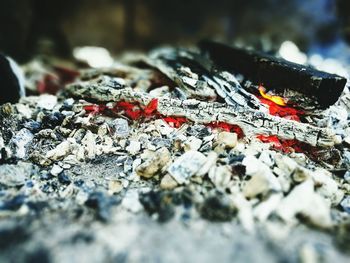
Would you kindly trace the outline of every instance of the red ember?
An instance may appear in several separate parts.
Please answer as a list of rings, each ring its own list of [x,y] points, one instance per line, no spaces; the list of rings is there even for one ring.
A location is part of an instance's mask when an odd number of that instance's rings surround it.
[[[149,103],[145,108],[144,110],[144,114],[147,116],[151,116],[152,114],[156,114],[157,112],[158,103],[158,99],[152,99]]]
[[[84,106],[84,109],[88,112],[92,114],[103,113],[107,110],[111,110],[115,112],[123,112],[128,117],[133,120],[137,120],[141,118],[147,118],[152,117],[161,118],[171,126],[177,128],[181,127],[185,123],[189,121],[186,117],[165,116],[161,114],[157,111],[158,99],[152,99],[144,108],[137,102],[127,102],[123,101],[117,102],[113,108],[111,109],[104,105],[97,105],[95,104]],[[238,137],[241,138],[245,135],[239,126],[230,124],[223,122],[213,122],[206,125],[213,129],[221,129],[225,131],[233,132],[237,133]]]
[[[228,132],[233,132],[237,133],[238,138],[243,138],[244,136],[244,134],[242,130],[239,126],[231,124],[230,124],[223,122],[213,122],[208,124],[207,125],[207,126],[213,129],[218,128]]]
[[[107,109],[106,105],[102,105],[92,104],[91,105],[87,105],[83,107],[85,111],[86,111],[92,114],[102,113],[103,112]]]
[[[188,122],[188,120],[186,118],[182,117],[163,117],[162,119],[166,122],[171,126],[177,128],[181,127],[184,123]]]
[[[297,152],[299,153],[304,152],[308,149],[307,148],[306,144],[294,139],[290,140],[283,140],[274,135],[259,135],[256,137],[262,141],[262,142],[266,143],[270,143],[273,149],[281,151],[285,153]]]
[[[269,113],[272,115],[281,117],[287,119],[296,121],[300,122],[300,116],[304,114],[304,112],[296,109],[287,105],[282,97],[270,95],[265,94],[265,89],[260,84],[259,89],[259,91],[262,97],[259,97],[259,99],[263,104],[267,105],[269,109]]]

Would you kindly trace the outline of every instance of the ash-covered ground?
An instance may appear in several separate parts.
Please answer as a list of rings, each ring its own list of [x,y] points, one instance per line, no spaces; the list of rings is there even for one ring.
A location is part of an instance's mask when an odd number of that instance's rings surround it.
[[[55,95],[41,95],[24,97],[17,104],[5,104],[0,107],[0,146],[1,150],[0,183],[0,262],[265,262],[348,262],[350,247],[350,130],[348,126],[348,94],[347,86],[339,102],[323,113],[318,122],[332,129],[338,137],[337,145],[327,148],[316,147],[307,148],[255,136],[244,136],[238,128],[226,123],[196,123],[183,117],[158,115],[156,104],[152,101],[146,105],[125,101],[97,102],[96,98],[83,100],[62,89]],[[118,65],[109,69],[84,71],[79,77],[86,82],[97,83],[107,89],[130,88],[134,91],[145,93],[156,98],[197,99],[200,95],[212,101],[219,100],[215,90],[197,91],[193,94],[171,82],[157,70]],[[28,71],[28,86],[36,74]],[[194,76],[186,69],[189,78]]]

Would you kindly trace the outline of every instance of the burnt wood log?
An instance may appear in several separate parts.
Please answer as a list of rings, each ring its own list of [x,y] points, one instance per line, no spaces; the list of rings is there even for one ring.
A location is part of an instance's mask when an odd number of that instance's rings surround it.
[[[255,135],[259,134],[274,135],[284,139],[295,139],[309,144],[315,146],[331,146],[335,144],[336,138],[334,133],[331,129],[315,127],[311,125],[297,122],[269,115],[263,112],[237,106],[238,105],[230,105],[214,102],[204,102],[193,99],[183,100],[159,97],[157,109],[159,113],[165,116],[176,116],[185,117],[193,122],[200,123],[225,122],[231,124],[238,125],[246,135]],[[113,88],[108,85],[104,85],[103,81],[100,80],[95,82],[80,82],[68,85],[65,90],[72,96],[92,101],[107,102],[115,102],[119,101],[138,102],[142,105],[148,105],[151,100],[155,98],[147,93],[135,91],[131,88]]]
[[[160,71],[182,88],[193,98],[200,97],[210,97],[210,93],[214,91],[230,105],[239,105],[243,107],[249,107],[253,109],[258,109],[263,110],[264,108],[258,99],[253,95],[245,90],[236,79],[235,76],[228,72],[216,70],[212,62],[199,54],[188,50],[172,48],[161,48],[153,50],[145,60],[145,62]]]
[[[335,103],[340,96],[346,84],[347,80],[340,76],[320,71],[310,67],[294,63],[259,52],[233,47],[223,44],[211,41],[202,41],[199,45],[202,50],[221,68],[237,74],[241,74],[246,78],[257,84],[261,84],[269,90],[273,89],[278,92],[282,92],[287,89],[295,90],[317,100],[320,108],[326,108]]]

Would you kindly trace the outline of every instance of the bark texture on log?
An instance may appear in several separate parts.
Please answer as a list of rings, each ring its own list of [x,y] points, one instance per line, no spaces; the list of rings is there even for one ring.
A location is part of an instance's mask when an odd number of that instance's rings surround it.
[[[336,102],[339,98],[346,84],[347,80],[340,76],[320,71],[309,67],[294,63],[259,52],[232,47],[227,45],[210,41],[202,41],[199,45],[204,52],[208,53],[210,58],[220,67],[226,70],[232,71],[243,75],[250,80],[256,83],[264,85],[268,89],[273,89],[277,91],[282,92],[287,89],[295,90],[317,100],[321,108],[326,108]]]
[[[178,116],[185,117],[190,120],[197,123],[225,122],[231,124],[238,125],[246,135],[255,135],[259,134],[274,135],[284,139],[296,139],[314,146],[331,146],[335,144],[335,137],[334,133],[331,129],[315,127],[311,125],[297,122],[269,115],[263,112],[237,106],[224,104],[215,102],[204,102],[193,99],[185,100],[173,99],[165,97],[158,98],[158,105],[157,109],[160,114],[167,116]],[[116,89],[99,82],[95,83],[91,82],[80,82],[68,85],[65,90],[72,96],[89,100],[93,100],[103,102],[123,101],[134,102],[138,102],[143,105],[147,105],[154,97],[146,93],[138,92],[130,88]]]

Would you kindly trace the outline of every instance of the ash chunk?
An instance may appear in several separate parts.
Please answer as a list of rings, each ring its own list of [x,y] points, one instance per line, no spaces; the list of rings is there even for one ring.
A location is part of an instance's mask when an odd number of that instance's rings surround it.
[[[140,194],[139,200],[144,207],[148,214],[152,215],[156,215],[157,220],[160,222],[166,222],[173,218],[175,214],[175,210],[176,206],[183,206],[187,210],[191,208],[193,203],[193,196],[192,192],[188,189],[184,189],[184,190],[180,192],[168,191],[148,191],[150,192]]]
[[[169,174],[180,184],[186,183],[190,178],[191,177],[197,173],[204,164],[206,161],[206,156],[201,153],[197,151],[188,151],[177,159],[175,161],[168,169]]]
[[[158,220],[158,221],[163,222],[169,221],[175,214],[174,204],[172,202],[173,197],[171,192],[151,191],[150,192],[143,194],[140,195],[140,201],[142,205],[143,205],[145,209],[150,215],[155,214],[157,214]]]
[[[223,146],[225,148],[233,148],[236,146],[237,142],[237,134],[235,133],[227,132],[223,131],[218,134],[217,141],[218,144]]]
[[[28,129],[24,128],[23,128],[12,138],[10,144],[14,146],[13,147],[16,152],[16,157],[22,159],[26,157],[26,154],[27,148],[31,141],[33,140],[34,136]]]
[[[118,118],[114,120],[110,123],[110,126],[112,130],[114,137],[120,138],[128,136],[130,131],[129,130],[129,126],[127,120],[126,120],[122,118]]]
[[[33,169],[33,165],[29,163],[19,162],[17,165],[13,164],[5,164],[0,166],[0,184],[5,185],[11,187],[24,185],[26,180],[29,179]]]
[[[136,173],[140,176],[147,178],[151,178],[152,177],[161,171],[161,170],[171,159],[170,153],[168,149],[164,147],[155,152],[151,157],[144,162],[139,165],[136,169]]]

